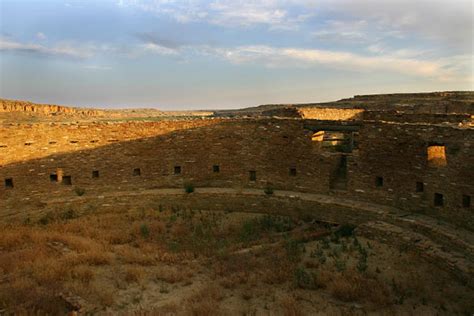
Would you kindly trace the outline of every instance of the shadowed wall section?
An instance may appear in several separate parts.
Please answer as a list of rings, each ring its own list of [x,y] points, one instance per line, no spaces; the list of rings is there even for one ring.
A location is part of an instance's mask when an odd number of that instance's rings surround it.
[[[44,124],[3,126],[0,131],[1,177],[5,184],[0,187],[1,203],[16,203],[25,199],[59,197],[78,187],[86,190],[87,194],[98,195],[105,192],[175,187],[182,188],[185,183],[191,183],[197,187],[262,188],[269,186],[277,190],[318,193],[394,206],[408,211],[425,213],[468,227],[473,225],[473,209],[469,199],[473,195],[474,163],[473,134],[471,129],[450,125],[440,125],[368,121],[350,126],[343,122],[327,122],[296,119],[262,119],[209,119],[153,122],[58,125]],[[446,165],[430,166],[429,159],[430,147],[434,145],[445,148]],[[344,145],[331,140],[334,146],[322,146],[312,139],[317,131],[327,131],[323,135],[338,134]]]

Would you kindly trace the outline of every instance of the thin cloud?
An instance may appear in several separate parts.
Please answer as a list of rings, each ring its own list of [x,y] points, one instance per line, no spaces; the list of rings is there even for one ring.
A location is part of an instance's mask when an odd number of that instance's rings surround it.
[[[221,49],[215,50],[215,53],[225,60],[235,64],[244,64],[249,63],[260,64],[270,67],[280,68],[283,67],[302,67],[325,66],[339,69],[356,71],[360,72],[375,71],[398,73],[406,75],[424,77],[443,80],[450,80],[462,78],[469,79],[469,74],[464,74],[460,73],[463,66],[457,64],[467,65],[467,58],[458,57],[453,64],[448,60],[425,60],[413,58],[405,58],[395,55],[364,56],[348,52],[312,49],[290,48],[277,48],[266,46],[244,46],[231,49]]]
[[[39,31],[36,35],[37,39],[42,40],[46,40],[47,38],[47,37],[44,33],[40,32]]]
[[[149,43],[172,50],[176,50],[183,46],[185,44],[172,39],[162,37],[157,34],[153,33],[138,33],[136,35],[138,39],[148,44]]]
[[[147,43],[140,46],[146,51],[161,55],[170,56],[176,56],[180,54],[179,50],[175,49],[169,48],[168,47],[153,43]]]
[[[112,69],[112,68],[108,66],[94,65],[87,65],[83,67],[84,69],[93,70],[98,70],[96,71],[103,70],[108,70]]]
[[[314,8],[317,1],[311,0],[263,0],[259,1],[229,0],[217,0],[213,1],[201,0],[189,1],[167,0],[156,0],[152,1],[142,0],[120,0],[116,3],[122,7],[132,7],[136,8],[159,15],[170,17],[181,23],[202,22],[228,27],[247,27],[257,25],[266,25],[271,29],[296,29],[304,22],[315,14],[309,10]]]
[[[92,57],[94,54],[95,48],[89,45],[87,46],[82,46],[75,44],[67,42],[59,43],[52,47],[48,47],[43,45],[31,43],[24,43],[15,41],[10,39],[0,38],[0,51],[5,51],[18,52],[41,56],[59,56],[72,58],[79,59],[84,59]]]

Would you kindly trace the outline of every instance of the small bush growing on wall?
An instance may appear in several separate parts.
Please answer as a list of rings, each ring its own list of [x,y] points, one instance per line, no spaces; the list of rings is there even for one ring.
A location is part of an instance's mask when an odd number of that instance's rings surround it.
[[[268,186],[264,189],[264,193],[268,195],[272,195],[274,193],[274,189],[270,186]]]
[[[77,195],[80,196],[84,195],[85,193],[85,189],[80,187],[76,187],[74,190]]]
[[[193,184],[187,183],[189,184],[185,184],[184,186],[185,192],[189,194],[189,193],[193,193],[195,189]]]

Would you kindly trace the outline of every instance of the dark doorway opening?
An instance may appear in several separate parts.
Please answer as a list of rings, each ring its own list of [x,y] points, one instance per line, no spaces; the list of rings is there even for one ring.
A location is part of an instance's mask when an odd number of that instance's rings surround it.
[[[416,182],[416,192],[424,192],[424,183],[422,182]]]
[[[294,177],[295,176],[297,175],[297,171],[296,168],[290,168],[289,171],[289,175]]]
[[[53,182],[58,182],[58,175],[56,174],[50,174],[50,181]]]
[[[252,170],[253,171],[249,171],[249,180],[251,181],[255,181],[257,180],[256,171]]]
[[[470,208],[471,206],[471,196],[467,195],[463,195],[462,198],[462,204],[464,208]]]
[[[443,206],[444,204],[444,198],[443,194],[438,193],[434,193],[434,206]]]
[[[6,178],[5,181],[5,187],[8,188],[12,188],[14,187],[13,180],[12,178]]]

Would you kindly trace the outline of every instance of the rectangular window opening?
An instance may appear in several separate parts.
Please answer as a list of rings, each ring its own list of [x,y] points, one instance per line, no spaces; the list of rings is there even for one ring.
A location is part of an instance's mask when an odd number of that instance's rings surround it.
[[[463,195],[462,198],[462,204],[464,208],[470,208],[471,206],[471,196],[469,195]]]
[[[249,172],[249,180],[252,181],[256,181],[257,177],[256,175],[256,171],[252,171],[254,170],[250,171]]]
[[[443,206],[444,204],[444,198],[443,194],[438,193],[434,193],[434,206]]]
[[[63,184],[66,185],[72,185],[72,177],[70,176],[63,176],[62,181]]]
[[[446,154],[445,150],[445,146],[437,144],[438,145],[434,145],[428,146],[427,151],[427,162],[429,167],[439,167],[446,166],[447,164]]]
[[[5,187],[8,188],[12,188],[14,187],[13,183],[13,179],[11,178],[6,178],[5,181]]]
[[[182,172],[181,167],[182,166],[175,166],[174,169],[174,174],[177,174],[175,175],[181,174],[181,170]]]
[[[289,171],[289,175],[291,176],[295,176],[297,175],[297,171],[296,168],[290,168]]]
[[[219,173],[220,171],[220,166],[218,165],[214,165],[213,168],[213,172],[215,173]]]
[[[133,176],[141,176],[141,170],[140,168],[137,168],[133,169]]]
[[[377,176],[375,180],[375,183],[376,187],[382,187],[384,183],[384,181],[383,177]]]
[[[424,192],[424,183],[422,182],[416,182],[416,192]]]
[[[93,172],[92,170],[92,178],[99,178],[99,171],[98,170],[94,170]]]
[[[56,174],[50,174],[50,181],[53,182],[58,182],[58,175]]]

